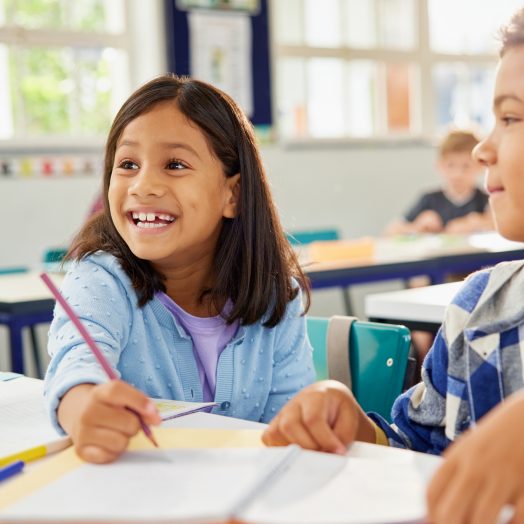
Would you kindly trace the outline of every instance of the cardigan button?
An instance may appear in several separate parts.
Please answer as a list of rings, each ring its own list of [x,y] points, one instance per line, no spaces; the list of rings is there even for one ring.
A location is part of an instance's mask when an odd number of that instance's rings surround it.
[[[225,401],[220,404],[220,409],[223,411],[228,410],[230,408],[231,404],[229,401]]]

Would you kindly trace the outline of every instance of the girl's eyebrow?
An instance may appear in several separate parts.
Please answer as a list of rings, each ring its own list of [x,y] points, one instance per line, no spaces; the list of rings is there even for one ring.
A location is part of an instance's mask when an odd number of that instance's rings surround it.
[[[186,143],[180,142],[170,143],[172,142],[164,142],[159,144],[166,149],[182,149],[186,150],[195,156],[200,160],[200,156],[197,152],[193,147]],[[134,147],[139,146],[139,142],[131,140],[124,140],[117,145],[117,151],[121,147],[127,146]]]

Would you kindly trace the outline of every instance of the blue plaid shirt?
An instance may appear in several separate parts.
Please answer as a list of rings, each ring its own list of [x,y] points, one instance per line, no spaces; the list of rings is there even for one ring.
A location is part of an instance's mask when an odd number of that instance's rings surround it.
[[[503,262],[490,269],[475,273],[468,278],[446,311],[444,322],[436,337],[435,341],[423,364],[422,382],[398,397],[392,409],[393,425],[389,425],[379,415],[371,414],[372,419],[384,430],[391,445],[434,454],[441,454],[452,441],[508,396],[524,387],[523,375],[524,371],[524,261]]]

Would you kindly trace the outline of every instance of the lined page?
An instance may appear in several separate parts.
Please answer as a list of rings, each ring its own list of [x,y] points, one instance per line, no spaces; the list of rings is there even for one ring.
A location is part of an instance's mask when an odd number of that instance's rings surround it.
[[[0,383],[0,419],[1,423],[0,440],[0,458],[14,453],[45,444],[68,440],[68,438],[61,435],[52,426],[45,408],[43,394],[43,381],[23,377]]]

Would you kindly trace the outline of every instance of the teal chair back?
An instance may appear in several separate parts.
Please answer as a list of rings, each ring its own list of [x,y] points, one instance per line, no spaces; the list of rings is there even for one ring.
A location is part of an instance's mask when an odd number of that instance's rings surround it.
[[[340,236],[338,230],[333,228],[328,228],[324,229],[309,230],[295,231],[287,234],[288,241],[293,245],[302,245],[317,241],[328,241],[339,240]]]
[[[349,357],[353,394],[364,410],[379,413],[387,420],[391,421],[391,410],[394,400],[401,393],[407,366],[410,345],[411,341],[410,332],[405,326],[355,320],[351,326],[349,337],[349,348],[340,348],[349,352]],[[308,335],[313,349],[313,358],[318,380],[323,380],[329,378],[327,358],[327,337],[330,318],[307,317],[307,324]]]
[[[20,266],[21,267],[0,267],[0,275],[4,275],[20,273],[25,273],[29,271],[28,267],[24,267]]]

